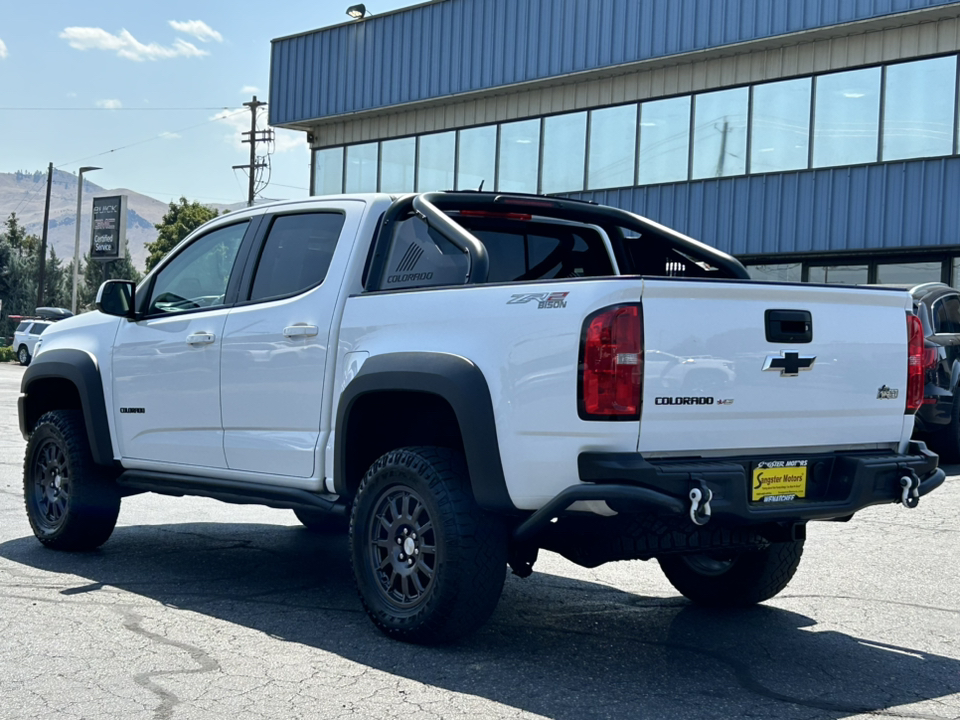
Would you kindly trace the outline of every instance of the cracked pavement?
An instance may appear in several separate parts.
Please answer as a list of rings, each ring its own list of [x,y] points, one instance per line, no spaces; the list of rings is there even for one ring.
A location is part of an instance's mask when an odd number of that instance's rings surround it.
[[[0,363],[0,718],[114,719],[265,718],[560,718],[567,720],[602,718],[960,718],[960,467],[948,468],[948,482],[911,512],[895,505],[868,509],[848,523],[811,523],[803,561],[793,583],[773,601],[749,610],[714,612],[696,609],[675,593],[654,563],[627,562],[586,570],[545,552],[528,580],[509,577],[496,615],[479,633],[456,646],[441,648],[412,647],[385,639],[367,620],[353,586],[345,537],[311,534],[299,526],[292,512],[146,494],[124,499],[115,535],[96,553],[68,554],[43,549],[31,535],[21,500],[23,443],[17,428],[16,404],[22,368]]]

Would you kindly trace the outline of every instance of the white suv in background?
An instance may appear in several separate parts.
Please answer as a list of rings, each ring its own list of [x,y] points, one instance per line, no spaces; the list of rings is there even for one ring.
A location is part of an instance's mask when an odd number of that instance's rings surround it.
[[[43,331],[52,323],[46,320],[23,320],[15,330],[13,346],[16,350],[17,358],[21,365],[25,366],[29,364],[35,352],[35,348]]]

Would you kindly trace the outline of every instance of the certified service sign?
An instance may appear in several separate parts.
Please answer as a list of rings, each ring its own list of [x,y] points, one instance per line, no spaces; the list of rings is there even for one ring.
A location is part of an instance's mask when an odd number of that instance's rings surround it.
[[[91,259],[101,261],[108,261],[115,260],[123,256],[126,238],[127,212],[127,195],[106,197],[98,197],[93,199],[93,211],[92,234],[90,254]]]

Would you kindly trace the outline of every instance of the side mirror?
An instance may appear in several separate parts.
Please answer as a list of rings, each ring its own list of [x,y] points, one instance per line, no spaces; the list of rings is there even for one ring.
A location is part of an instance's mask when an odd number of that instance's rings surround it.
[[[136,285],[132,281],[113,279],[105,282],[100,286],[96,299],[96,307],[101,313],[131,319],[135,318],[135,308],[134,301]]]

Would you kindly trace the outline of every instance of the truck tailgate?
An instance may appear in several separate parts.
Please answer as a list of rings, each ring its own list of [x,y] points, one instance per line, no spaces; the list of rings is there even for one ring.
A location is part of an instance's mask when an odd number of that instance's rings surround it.
[[[882,289],[763,283],[647,279],[643,287],[644,353],[643,401],[638,450],[647,454],[724,454],[757,450],[818,449],[895,446],[904,432],[907,365],[907,331],[905,313],[912,306],[907,292]],[[809,311],[813,330],[809,341],[783,341],[775,320],[792,315],[767,311]]]

